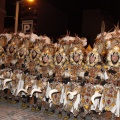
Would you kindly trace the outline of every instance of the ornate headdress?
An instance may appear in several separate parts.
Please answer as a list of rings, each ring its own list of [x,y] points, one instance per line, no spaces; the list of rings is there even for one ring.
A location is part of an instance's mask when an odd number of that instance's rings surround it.
[[[7,47],[8,53],[9,54],[15,54],[17,50],[17,47],[16,43],[11,41],[10,45],[9,43],[8,45],[8,49]],[[14,49],[12,53],[10,53],[10,48],[13,47]]]
[[[81,63],[83,59],[83,54],[82,50],[79,46],[81,45],[77,44],[76,45],[72,45],[72,48],[70,50],[70,54],[69,52],[70,57],[70,61],[72,64],[76,64],[76,62],[74,60],[74,55],[79,55],[79,59],[78,64],[82,64]]]
[[[61,45],[56,52],[54,56],[54,64],[57,65],[61,66],[62,65],[67,61],[67,57],[64,49]],[[57,62],[57,58],[58,56],[62,57],[61,61],[59,63]]]
[[[53,62],[53,57],[55,50],[54,45],[52,44],[46,44],[43,48],[40,58],[40,64],[44,66],[45,66]],[[43,61],[43,57],[47,57],[48,59],[48,60],[45,64]]]
[[[0,56],[3,52],[4,54],[4,50],[2,46],[0,44]]]
[[[20,58],[20,52],[21,50],[25,53],[23,53],[23,57],[29,54],[29,52],[27,46],[26,47],[24,43],[19,49],[18,51],[18,55]]]
[[[0,35],[0,44],[3,48],[4,47],[7,45],[7,37],[4,35]]]
[[[31,54],[34,50],[35,51],[39,54],[41,53],[39,46],[35,46],[32,50],[31,48]]]
[[[120,48],[118,46],[114,46],[111,50],[108,51],[107,57],[108,65],[113,66],[119,66],[120,64]],[[117,60],[116,64],[113,64],[112,59],[111,60],[112,55],[114,55],[115,53],[118,57],[118,62]]]
[[[23,39],[22,37],[17,34],[15,36],[14,34],[11,40],[12,44],[14,42],[18,48],[19,47],[22,45]]]
[[[93,50],[92,51],[88,53],[86,61],[87,63],[87,65],[93,66],[99,62],[101,62],[101,58],[99,53],[97,49],[98,48],[93,48]],[[90,63],[90,59],[89,61],[90,56],[94,56],[95,58],[94,62],[92,63]]]
[[[119,25],[118,23],[116,27],[115,25],[114,31],[110,32],[111,31],[105,32],[105,26],[104,21],[101,27],[101,32],[97,37],[95,42],[94,47],[97,47],[99,52],[101,55],[105,55],[108,51],[109,50],[113,48],[113,47],[117,45],[118,46],[120,47],[120,32]]]

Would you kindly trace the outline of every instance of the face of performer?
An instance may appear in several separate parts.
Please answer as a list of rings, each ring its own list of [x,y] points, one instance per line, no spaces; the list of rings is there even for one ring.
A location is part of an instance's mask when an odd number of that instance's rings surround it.
[[[2,37],[0,37],[0,44],[1,46],[4,42],[4,38]]]
[[[93,54],[92,52],[89,57],[89,62],[92,64],[95,60],[96,59]]]
[[[73,58],[75,62],[78,62],[79,60],[79,54],[74,54]]]
[[[22,56],[23,56],[24,52],[22,49],[19,51],[19,55]]]
[[[59,54],[56,58],[56,59],[59,64],[62,60],[62,56],[60,55]]]
[[[111,57],[112,63],[115,64],[118,62],[119,58],[118,54],[114,53],[113,54]]]
[[[0,53],[4,52],[3,51],[2,47],[0,47]]]
[[[12,44],[9,49],[9,50],[11,54],[14,50],[14,46]]]
[[[32,56],[34,59],[37,55],[37,52],[35,51],[36,50],[32,51]]]
[[[28,46],[29,46],[30,43],[29,42],[27,38],[26,38],[24,42],[25,45]]]
[[[47,63],[49,58],[48,58],[46,54],[44,57],[43,55],[43,62],[46,63]]]

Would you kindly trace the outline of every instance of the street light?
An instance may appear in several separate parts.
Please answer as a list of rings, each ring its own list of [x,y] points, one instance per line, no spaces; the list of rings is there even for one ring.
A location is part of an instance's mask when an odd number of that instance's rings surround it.
[[[15,30],[14,28],[15,31],[13,32],[17,33],[18,27],[18,23],[19,11],[19,3],[22,2],[20,3],[25,3],[27,1],[25,0],[21,0],[23,1],[16,1],[16,8],[15,21]],[[29,2],[34,2],[34,0],[27,0]]]
[[[29,2],[33,2],[35,0],[26,0]]]

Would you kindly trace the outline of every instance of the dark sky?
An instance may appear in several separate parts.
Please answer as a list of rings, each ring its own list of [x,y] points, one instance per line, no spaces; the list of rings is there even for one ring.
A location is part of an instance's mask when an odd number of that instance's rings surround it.
[[[98,0],[100,1],[96,0],[43,0],[49,2],[51,4],[62,11],[69,16],[70,16],[78,14],[78,15],[81,14],[81,11],[87,9],[101,9],[105,12],[107,13],[105,14],[110,14],[115,18],[113,19],[118,19],[119,21],[120,11],[120,0]],[[6,12],[7,16],[14,16],[15,14],[15,1],[18,1],[16,0],[6,0]],[[39,1],[41,0],[36,0]]]
[[[44,0],[42,1],[46,1],[48,2],[65,13],[66,14],[70,16],[78,14],[78,15],[80,14],[82,10],[89,9],[101,9],[105,12],[107,13],[105,14],[110,14],[114,16],[114,19],[119,19],[118,15],[119,17],[120,15],[120,0],[98,0],[100,1],[96,0]],[[16,0],[6,0],[6,12],[7,16],[14,16],[15,14],[15,1],[18,1]],[[37,0],[39,1],[41,0]]]
[[[113,25],[116,25],[119,20],[120,22],[120,0],[88,0],[43,0],[41,1],[45,1],[49,3],[64,13],[68,18],[68,22],[67,27],[71,32],[71,34],[73,33],[77,33],[81,35],[85,35],[82,32],[82,22],[83,12],[84,10],[99,9],[103,12],[102,13],[104,16],[103,20],[110,21],[109,24],[111,21],[111,27],[113,23]],[[5,20],[5,27],[13,27],[14,25],[15,7],[15,1],[17,0],[6,0],[6,16],[7,16]],[[79,24],[79,26],[77,29],[77,24]],[[38,0],[39,2],[42,0]],[[58,32],[57,34],[59,34]],[[88,20],[89,22],[89,19]],[[109,30],[109,27],[108,28]]]

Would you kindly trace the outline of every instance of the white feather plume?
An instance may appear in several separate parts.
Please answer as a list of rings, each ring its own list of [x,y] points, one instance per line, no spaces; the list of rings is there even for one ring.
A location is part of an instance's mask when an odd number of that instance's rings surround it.
[[[87,44],[87,39],[85,38],[81,38],[81,39],[83,46],[86,46]]]
[[[70,100],[71,99],[72,100],[77,93],[77,91],[73,91],[75,92],[67,92],[67,94]]]
[[[17,95],[21,92],[23,92],[27,94],[27,90],[22,88],[20,89],[19,89],[16,95]]]
[[[30,96],[31,97],[32,97],[35,91],[36,92],[43,92],[39,89],[41,88],[35,88],[31,91]]]
[[[12,38],[12,34],[10,34],[6,33],[5,35],[7,39],[7,41],[10,41]]]
[[[61,39],[65,41],[71,41],[69,40],[74,41],[75,39],[75,37],[70,36],[66,36],[63,38]]]
[[[5,79],[3,83],[3,87],[4,85],[5,87],[7,82],[11,82],[13,80],[11,79]]]
[[[24,38],[25,36],[25,34],[21,32],[19,34],[20,37]]]
[[[51,91],[50,89],[49,96],[49,97],[52,102],[52,98],[51,95],[56,92],[58,92],[58,90],[56,89],[52,89]]]
[[[97,107],[95,103],[95,98],[100,97],[103,95],[101,94],[97,91],[96,90],[94,94],[91,98],[91,100],[92,102],[96,109],[96,107]]]
[[[39,36],[39,38],[45,41],[45,43],[50,44],[51,42],[51,40],[48,36],[44,35],[43,36]]]
[[[38,37],[36,34],[32,33],[30,36],[30,41],[32,42],[36,42],[34,41],[39,38]]]

